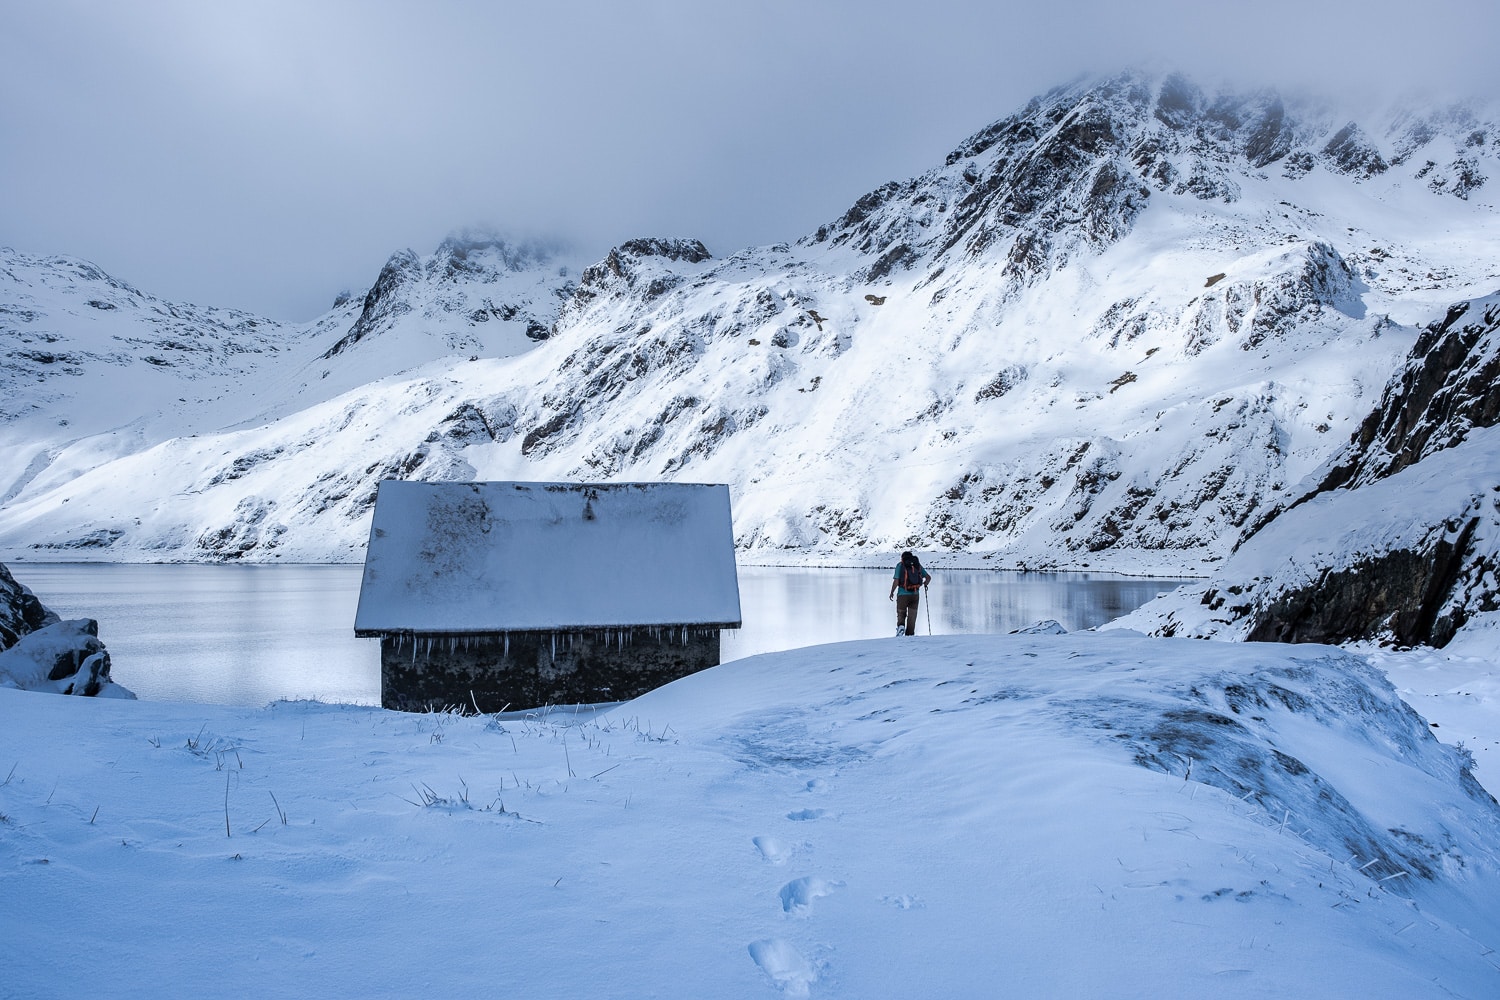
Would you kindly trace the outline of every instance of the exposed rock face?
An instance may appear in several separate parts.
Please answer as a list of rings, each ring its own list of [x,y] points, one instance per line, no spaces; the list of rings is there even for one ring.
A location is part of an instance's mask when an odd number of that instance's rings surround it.
[[[411,306],[400,294],[402,288],[421,281],[422,271],[419,259],[413,250],[405,249],[393,254],[382,268],[375,282],[365,296],[360,314],[346,335],[333,344],[322,357],[329,359],[358,343],[383,324],[388,324],[397,317],[411,311]]]
[[[0,565],[0,686],[77,695],[134,698],[132,693],[111,681],[109,653],[98,637],[98,623],[91,619],[64,621],[48,609],[23,585],[16,582],[4,565]]]
[[[675,263],[698,264],[712,259],[712,255],[699,240],[643,238],[628,241],[610,250],[603,260],[585,269],[576,288],[561,313],[559,324],[566,323],[594,304],[604,300],[638,297],[648,305],[676,287],[684,279],[670,266]]]
[[[1387,636],[1396,643],[1444,645],[1472,614],[1500,608],[1500,590],[1494,575],[1497,562],[1486,541],[1495,534],[1497,505],[1480,498],[1470,509],[1417,511],[1435,522],[1420,548],[1394,550],[1351,566],[1332,566],[1315,587],[1285,592],[1258,609],[1249,637],[1320,641]],[[1462,444],[1475,430],[1500,424],[1500,296],[1454,305],[1443,320],[1428,327],[1386,389],[1380,403],[1361,424],[1347,448],[1333,459],[1313,496],[1373,484],[1396,475],[1436,453]]]
[[[1332,167],[1340,172],[1366,178],[1382,173],[1388,169],[1388,165],[1376,148],[1355,123],[1349,123],[1339,130],[1323,148],[1322,153]]]
[[[1454,608],[1443,614],[1479,521],[1471,518],[1454,537],[1445,531],[1435,532],[1423,549],[1399,549],[1326,570],[1312,585],[1281,591],[1254,609],[1246,639],[1250,641],[1315,642],[1332,644],[1380,637],[1404,646],[1423,644],[1443,646],[1468,616],[1468,609]]]
[[[1223,636],[1297,642],[1336,642],[1376,638],[1403,645],[1445,645],[1473,614],[1500,609],[1500,387],[1500,297],[1458,304],[1420,337],[1407,362],[1387,386],[1379,406],[1362,422],[1349,444],[1311,480],[1318,485],[1252,535],[1211,586],[1189,588],[1146,607],[1126,623],[1165,635]]]
[[[0,563],[0,651],[11,648],[22,636],[59,621],[58,616],[45,607],[27,587],[15,580],[6,566]]]
[[[1317,492],[1371,483],[1401,471],[1430,454],[1462,442],[1472,428],[1500,424],[1500,298],[1454,304],[1443,320],[1428,326],[1414,346],[1407,361],[1387,387],[1379,404],[1361,423],[1349,446],[1331,460],[1328,473],[1318,485]]]

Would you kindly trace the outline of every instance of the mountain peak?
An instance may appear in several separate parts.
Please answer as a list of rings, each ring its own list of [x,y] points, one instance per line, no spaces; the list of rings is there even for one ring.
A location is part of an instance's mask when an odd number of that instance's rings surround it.
[[[277,422],[136,447],[34,432],[1,453],[14,486],[0,513],[0,542],[112,556],[182,550],[206,558],[350,558],[364,543],[369,501],[380,478],[690,479],[731,485],[739,546],[764,553],[788,548],[843,559],[861,552],[920,547],[1012,565],[1194,572],[1226,556],[1266,511],[1278,508],[1354,431],[1424,325],[1451,301],[1500,287],[1500,212],[1480,196],[1497,164],[1491,116],[1447,106],[1359,116],[1296,95],[1203,86],[1180,74],[1135,72],[1072,82],[977,131],[922,175],[878,186],[803,240],[715,256],[697,239],[625,240],[594,262],[486,231],[454,233],[431,254],[394,253],[368,291],[317,322],[276,372]],[[119,512],[143,508],[115,484],[159,482],[147,526]],[[51,398],[39,390],[15,397],[54,420]],[[152,473],[110,471],[121,449]]]

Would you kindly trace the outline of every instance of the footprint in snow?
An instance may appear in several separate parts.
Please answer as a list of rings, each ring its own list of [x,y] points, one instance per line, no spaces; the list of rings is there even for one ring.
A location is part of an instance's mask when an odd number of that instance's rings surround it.
[[[838,882],[831,882],[815,877],[803,877],[787,884],[779,891],[784,912],[797,916],[809,916],[813,900],[830,895],[844,883]]]
[[[778,865],[785,864],[790,858],[793,852],[792,848],[775,838],[766,836],[758,836],[753,838],[753,843],[765,861]]]
[[[775,938],[758,941],[749,945],[749,952],[755,962],[785,994],[795,997],[808,997],[810,985],[818,979],[815,969],[797,949],[784,939]]]
[[[811,808],[807,809],[797,810],[787,814],[787,819],[794,821],[811,821],[820,819],[829,814],[828,810],[819,808]]]

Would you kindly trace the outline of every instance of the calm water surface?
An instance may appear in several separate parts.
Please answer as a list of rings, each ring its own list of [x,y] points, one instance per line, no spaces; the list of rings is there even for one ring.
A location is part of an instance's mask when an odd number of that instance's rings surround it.
[[[259,706],[281,698],[375,705],[380,699],[378,640],[353,637],[361,566],[284,566],[41,564],[14,563],[11,572],[63,618],[94,617],[111,655],[114,678],[143,699]],[[919,634],[934,634],[1001,633],[1052,618],[1072,630],[1091,627],[1126,613],[1181,582],[1085,574],[1014,573],[931,569],[935,579],[919,616]],[[743,629],[723,634],[723,660],[820,643],[894,635],[894,604],[887,599],[891,569],[739,568]]]

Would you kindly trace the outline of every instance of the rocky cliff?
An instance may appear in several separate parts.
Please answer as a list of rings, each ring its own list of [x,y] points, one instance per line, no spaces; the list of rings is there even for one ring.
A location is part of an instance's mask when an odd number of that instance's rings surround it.
[[[1500,295],[1455,305],[1422,333],[1408,358],[1347,444],[1308,480],[1312,487],[1252,536],[1207,586],[1195,585],[1145,607],[1123,623],[1160,634],[1290,641],[1340,642],[1352,639],[1377,639],[1402,645],[1444,645],[1472,616],[1500,608],[1500,390]]]
[[[57,616],[44,606],[29,588],[15,580],[7,568],[0,563],[0,651],[11,648],[22,636],[59,620]]]

